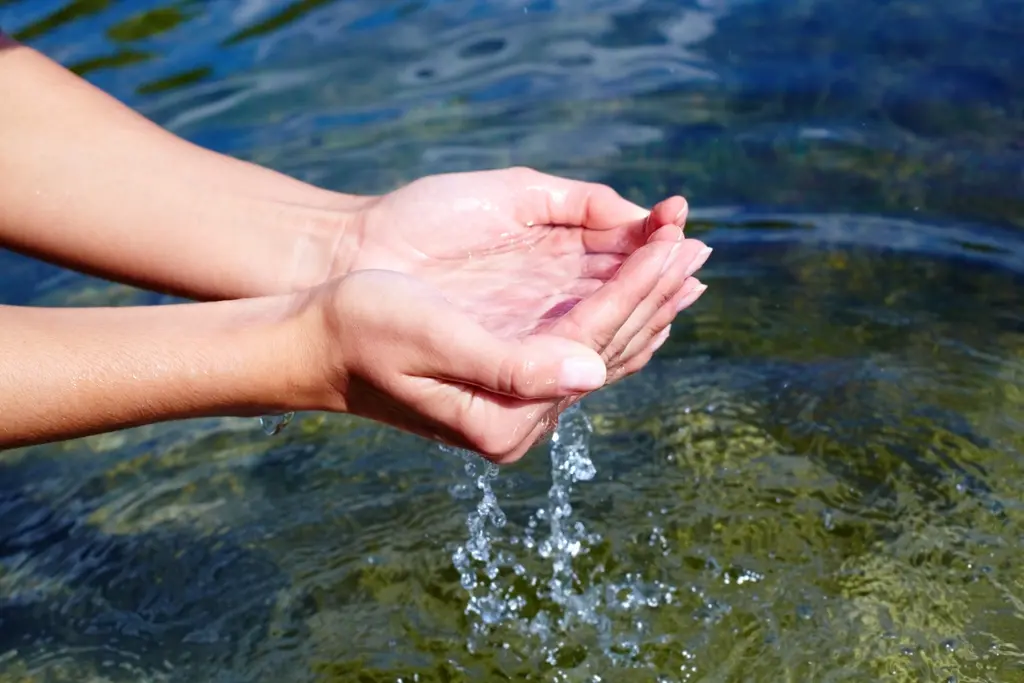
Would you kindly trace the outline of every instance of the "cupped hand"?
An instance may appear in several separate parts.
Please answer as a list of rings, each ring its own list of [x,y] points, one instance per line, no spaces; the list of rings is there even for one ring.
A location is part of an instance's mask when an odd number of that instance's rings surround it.
[[[541,332],[568,337],[602,352],[612,379],[638,370],[667,335],[667,328],[677,311],[695,301],[705,287],[692,276],[711,252],[696,240],[682,240],[687,205],[683,197],[671,197],[649,211],[626,200],[608,186],[556,177],[521,167],[502,170],[429,176],[368,202],[345,235],[336,255],[335,275],[364,270],[388,270],[410,275],[434,288],[445,299],[493,335],[503,339],[520,339]],[[661,241],[680,244],[675,258],[643,301],[637,304],[606,344],[595,344],[585,315],[565,316],[608,284],[631,255],[648,243]],[[621,277],[615,287],[625,286]]]
[[[671,259],[700,252],[699,242],[656,239],[637,249],[607,283],[549,326],[548,331],[525,331],[513,337],[498,334],[451,300],[451,294],[424,280],[392,270],[361,269],[316,288],[303,310],[310,378],[326,378],[317,407],[364,416],[449,445],[472,449],[501,464],[519,459],[543,433],[553,427],[558,413],[581,395],[605,385],[608,370],[604,358],[617,345],[621,345],[633,314],[647,305],[659,308],[670,300],[655,294],[663,286]]]

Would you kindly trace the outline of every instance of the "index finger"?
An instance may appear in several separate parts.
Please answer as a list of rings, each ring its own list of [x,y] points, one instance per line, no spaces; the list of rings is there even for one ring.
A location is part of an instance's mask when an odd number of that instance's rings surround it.
[[[682,196],[674,196],[658,203],[643,221],[626,222],[614,227],[602,230],[592,229],[585,229],[582,236],[583,246],[587,253],[630,254],[648,242],[662,227],[673,225],[684,228],[689,206]]]
[[[582,241],[585,250],[590,253],[631,253],[644,244],[659,227],[671,224],[683,227],[688,211],[687,201],[681,196],[672,196],[659,203],[650,211],[624,198],[613,188],[605,184],[574,180],[522,168],[525,175],[523,201],[519,203],[517,219],[527,225],[532,224],[583,228]]]

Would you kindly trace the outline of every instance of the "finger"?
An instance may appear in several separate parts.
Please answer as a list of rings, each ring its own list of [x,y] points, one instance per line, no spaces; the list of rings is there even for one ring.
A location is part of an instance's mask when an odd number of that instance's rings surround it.
[[[649,234],[647,238],[647,242],[657,241],[680,242],[683,238],[682,230],[676,225],[670,223],[663,225]]]
[[[652,210],[648,210],[622,197],[616,190],[605,184],[581,181],[555,176],[530,169],[518,169],[531,193],[540,192],[544,194],[545,215],[539,216],[523,216],[524,221],[542,222],[551,225],[565,225],[599,231],[611,230],[628,226],[642,229],[648,224],[656,226],[673,223],[682,227],[687,211],[686,200],[680,196],[671,197],[661,202]]]
[[[538,419],[533,427],[520,442],[505,453],[491,459],[498,464],[508,464],[516,461],[523,457],[529,450],[537,445],[556,431],[560,415],[570,407],[584,398],[588,394],[578,394],[560,399],[555,403]]]
[[[648,345],[638,353],[633,355],[629,362],[619,366],[609,372],[610,382],[617,382],[639,372],[645,368],[652,359],[655,353],[667,342],[670,337],[670,328],[666,328],[661,332]]]
[[[670,222],[681,228],[685,228],[689,208],[687,200],[683,196],[676,195],[659,202],[652,211],[651,225],[656,225]]]
[[[616,333],[614,338],[602,354],[609,365],[616,364],[620,356],[634,337],[644,334],[645,330],[659,329],[670,321],[665,320],[651,328],[652,320],[677,295],[687,279],[703,265],[710,255],[711,249],[698,240],[686,240],[675,245],[671,263],[664,276],[660,278],[650,295],[639,304]]]
[[[596,278],[607,280],[618,270],[625,261],[629,254],[623,253],[589,253],[582,256],[582,274],[587,277]],[[660,241],[677,242],[682,240],[683,235],[679,227],[672,224],[666,224],[651,234],[646,241]]]
[[[527,441],[558,404],[557,400],[527,401],[491,393],[476,387],[440,382],[430,378],[410,377],[390,388],[390,392],[420,416],[411,430],[404,421],[402,426],[410,431],[440,442],[471,450],[492,461],[499,463],[511,462],[521,457],[531,447]]]
[[[633,353],[629,361],[609,370],[610,383],[619,381],[642,370],[646,366],[661,347],[669,340],[671,332],[671,325],[667,325],[659,331],[647,342],[646,346]]]
[[[547,405],[546,411],[539,415],[535,411],[538,404],[507,410],[506,417],[513,416],[520,428],[516,433],[496,442],[488,443],[478,440],[479,445],[491,447],[484,456],[499,464],[516,462],[557,426],[558,416],[586,395],[582,393],[568,396]],[[678,311],[683,310],[699,298],[707,287],[694,278],[687,278],[687,286],[680,288],[680,292],[662,307],[650,326],[653,333],[637,336],[631,343],[635,345],[624,355],[624,360],[608,371],[609,384],[641,371],[649,362],[653,356],[670,338],[671,323]],[[523,427],[531,423],[533,428]],[[520,442],[512,444],[518,438]]]
[[[642,348],[639,352],[629,354],[629,358],[621,364],[609,369],[610,383],[639,371],[647,364],[653,355],[667,341],[671,325],[667,325],[662,332],[656,334],[646,348]],[[678,312],[686,309],[699,298],[708,287],[703,284],[699,284],[681,296],[674,302],[672,307],[674,311]],[[677,314],[673,313],[673,317]]]
[[[516,445],[508,447],[505,451],[488,457],[495,463],[503,465],[512,463],[522,458],[527,452],[556,431],[560,415],[570,407],[584,398],[588,394],[577,394],[551,402],[543,412],[539,414],[535,413],[521,419],[521,424],[532,424],[532,428],[520,432],[519,441]]]
[[[525,199],[520,208],[523,213],[516,218],[525,223],[581,227],[593,230],[609,230],[628,223],[643,222],[651,212],[624,198],[608,185],[571,179],[543,173],[532,169],[521,168],[512,170],[515,184],[524,189]]]
[[[707,287],[696,278],[688,277],[670,301],[666,302],[637,334],[633,336],[617,358],[608,363],[610,367],[617,367],[630,361],[634,355],[645,349],[655,339],[656,335],[668,327],[680,311],[691,305],[703,294]]]
[[[412,368],[412,372],[442,380],[477,387],[490,393],[522,399],[557,398],[602,387],[606,379],[606,367],[600,355],[583,343],[551,334],[537,334],[518,339],[502,339],[461,313],[453,309],[445,315],[436,316],[431,325],[432,332],[424,349],[421,362]]]
[[[523,340],[498,338],[431,289],[412,278],[395,273],[365,271],[352,278],[348,287],[339,287],[340,304],[353,324],[348,337],[374,340],[355,345],[349,357],[347,398],[361,409],[359,414],[442,442],[471,448],[493,458],[503,457],[517,448],[561,397],[604,386],[607,368],[598,353],[577,341],[545,335],[534,335]],[[555,396],[544,400],[516,397],[516,393],[528,396]],[[377,320],[383,311],[386,318],[383,325]]]
[[[671,324],[665,327],[658,333],[654,337],[647,347],[650,348],[652,354],[657,353],[668,340],[671,334]]]
[[[680,293],[670,306],[669,313],[673,318],[679,313],[688,308],[700,298],[707,289],[707,285],[696,278],[690,278],[697,285],[692,288],[688,288]]]
[[[397,343],[401,370],[407,376],[427,378],[477,387],[490,393],[522,399],[557,398],[602,387],[606,378],[606,367],[599,353],[581,341],[550,334],[536,334],[521,338],[500,338],[435,292],[421,288],[416,281],[396,274],[380,276],[401,283],[401,289],[392,283],[390,289],[380,288],[380,296],[393,295],[394,300],[377,299],[372,306],[376,309],[394,307],[404,311],[402,333],[392,340],[380,339],[381,343]]]
[[[451,420],[447,422],[438,411],[420,409],[421,404],[428,407],[440,405],[439,387],[446,389],[445,385],[422,382],[419,378],[414,378],[415,389],[411,390],[401,382],[390,384],[383,392],[380,387],[363,386],[349,388],[352,404],[360,406],[359,416],[395,427],[404,431],[457,448],[473,449],[473,445]],[[402,405],[396,405],[395,398],[403,401]]]
[[[629,237],[630,247],[620,251],[627,254],[644,243],[654,228],[671,223],[683,228],[688,211],[686,199],[680,196],[673,196],[658,203],[652,210],[648,210],[624,198],[608,185],[571,179],[547,174],[528,168],[511,169],[515,185],[526,188],[525,195],[526,199],[520,206],[521,215],[516,217],[523,223],[581,227],[596,233],[604,231],[622,231],[632,236],[642,235],[635,239]],[[594,249],[593,251],[618,251],[605,249]],[[593,235],[600,242],[601,237]]]
[[[601,354],[612,341],[620,327],[628,320],[631,313],[647,298],[657,285],[673,245],[665,242],[653,242],[642,247],[629,257],[613,277],[590,297],[581,301],[550,327],[548,332],[585,344]]]
[[[585,230],[582,236],[584,249],[589,253],[630,253],[650,240],[656,231],[665,226],[673,225],[681,229],[685,226],[685,221],[688,214],[688,204],[682,196],[675,196],[658,203],[644,219],[625,222],[615,227],[604,230]]]
[[[495,458],[494,462],[503,465],[510,464],[519,460],[531,449],[543,440],[546,436],[554,433],[558,425],[558,417],[564,410],[560,403],[551,407],[536,423],[533,427],[519,443],[505,453]]]

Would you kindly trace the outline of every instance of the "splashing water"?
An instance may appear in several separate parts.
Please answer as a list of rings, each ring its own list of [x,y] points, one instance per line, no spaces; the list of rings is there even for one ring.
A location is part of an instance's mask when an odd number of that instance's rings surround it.
[[[475,650],[476,640],[502,625],[538,639],[546,662],[554,667],[563,642],[560,635],[582,627],[594,633],[600,650],[615,662],[636,666],[639,647],[634,634],[617,633],[611,617],[618,612],[628,613],[672,602],[674,589],[660,584],[646,586],[633,574],[620,583],[603,580],[597,575],[580,576],[577,559],[603,540],[600,534],[589,532],[583,522],[573,518],[571,495],[575,484],[592,480],[597,473],[588,448],[593,424],[579,406],[573,406],[562,415],[550,446],[552,484],[548,491],[547,504],[530,515],[521,536],[510,535],[503,540],[499,535],[508,523],[492,487],[500,468],[469,451],[455,451],[465,459],[465,469],[482,496],[467,518],[468,540],[453,551],[452,561],[469,596],[465,611],[471,618],[473,633],[468,645]],[[498,549],[501,541],[527,551],[519,559],[508,549]],[[530,618],[523,615],[530,603],[537,610]],[[633,628],[643,630],[642,622],[633,619]],[[526,565],[541,565],[531,574]]]
[[[482,496],[474,511],[469,514],[467,521],[469,539],[466,544],[458,547],[453,555],[453,562],[460,575],[461,584],[471,595],[466,613],[479,617],[485,625],[497,623],[515,606],[504,598],[496,582],[500,569],[500,563],[509,559],[493,551],[491,540],[487,531],[488,521],[494,529],[504,528],[507,519],[499,506],[490,482],[498,475],[498,468],[495,464],[481,460],[470,451],[458,451],[465,459],[465,471],[471,477],[475,477],[475,483]],[[473,565],[474,561],[482,565],[486,583],[482,587]],[[481,586],[484,593],[476,593]],[[483,472],[477,473],[482,466]]]
[[[572,507],[570,499],[573,485],[578,482],[592,480],[597,472],[589,454],[589,437],[593,430],[590,420],[578,405],[565,412],[551,441],[552,485],[548,491],[548,508],[538,510],[528,523],[523,544],[528,549],[536,548],[540,556],[551,563],[552,575],[548,582],[548,596],[563,612],[558,626],[563,629],[570,628],[573,619],[592,624],[597,621],[595,596],[576,593],[574,587],[576,578],[573,569],[573,562],[586,546],[600,540],[599,535],[588,535],[582,521],[572,521]],[[540,522],[547,520],[550,535],[537,543],[536,534]]]

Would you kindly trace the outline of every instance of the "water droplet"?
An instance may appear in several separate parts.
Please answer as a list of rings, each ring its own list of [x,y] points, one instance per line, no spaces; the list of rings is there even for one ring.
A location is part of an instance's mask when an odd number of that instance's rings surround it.
[[[262,429],[269,436],[273,436],[279,433],[290,424],[294,417],[295,412],[289,412],[284,414],[278,415],[263,416],[259,418]]]
[[[832,512],[829,510],[825,510],[822,514],[823,520],[823,524],[826,530],[830,531],[834,529],[834,518]]]

